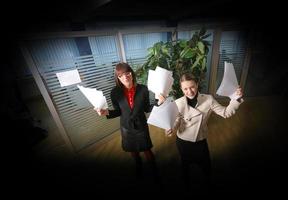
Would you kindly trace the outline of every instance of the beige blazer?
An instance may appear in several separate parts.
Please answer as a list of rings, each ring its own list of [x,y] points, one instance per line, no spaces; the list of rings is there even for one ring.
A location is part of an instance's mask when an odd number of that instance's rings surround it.
[[[193,108],[187,104],[186,96],[181,97],[175,101],[179,110],[179,114],[175,122],[174,126],[173,131],[177,132],[178,137],[184,140],[193,142],[198,141],[205,139],[208,135],[208,131],[207,122],[212,112],[212,111],[224,118],[228,118],[235,114],[235,112],[243,101],[242,98],[239,103],[237,100],[231,100],[227,107],[221,105],[214,99],[212,95],[200,94],[199,92],[197,99],[197,105]]]

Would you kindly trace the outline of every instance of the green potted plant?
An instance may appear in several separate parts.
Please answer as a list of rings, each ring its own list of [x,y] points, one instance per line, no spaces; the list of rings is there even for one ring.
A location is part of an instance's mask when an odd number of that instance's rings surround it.
[[[200,31],[195,32],[190,40],[181,40],[155,43],[152,47],[148,49],[147,61],[136,70],[136,74],[138,78],[142,83],[146,84],[149,69],[155,70],[157,66],[164,68],[173,72],[174,83],[173,84],[171,94],[174,98],[178,98],[182,96],[182,92],[180,88],[179,81],[180,75],[184,72],[188,71],[192,72],[195,76],[199,78],[200,84],[200,88],[204,85],[205,74],[207,70],[206,62],[209,49],[209,42],[204,39],[210,36],[210,34],[206,34],[206,31],[203,27]]]

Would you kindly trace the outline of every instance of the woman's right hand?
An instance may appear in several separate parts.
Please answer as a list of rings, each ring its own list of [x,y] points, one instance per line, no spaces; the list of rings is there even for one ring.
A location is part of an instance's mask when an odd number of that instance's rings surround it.
[[[104,116],[109,115],[109,113],[108,109],[102,109],[94,108],[94,109],[98,114],[100,116]]]
[[[173,129],[167,129],[169,130],[165,130],[165,135],[169,137],[172,136],[173,132]]]

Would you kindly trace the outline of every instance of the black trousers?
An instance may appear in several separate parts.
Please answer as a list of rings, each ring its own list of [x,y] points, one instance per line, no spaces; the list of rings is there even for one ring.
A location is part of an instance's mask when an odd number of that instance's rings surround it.
[[[182,177],[184,181],[186,184],[190,184],[190,166],[191,164],[195,164],[199,166],[202,170],[204,177],[204,183],[209,183],[210,181],[211,165],[210,155],[208,147],[207,140],[205,139],[200,141],[192,142],[183,140],[177,137],[176,140],[176,144],[181,158],[182,166]]]

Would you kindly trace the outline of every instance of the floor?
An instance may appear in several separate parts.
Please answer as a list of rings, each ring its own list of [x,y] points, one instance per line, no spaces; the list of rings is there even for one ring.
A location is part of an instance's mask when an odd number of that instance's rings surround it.
[[[92,146],[76,154],[71,153],[61,138],[58,130],[43,100],[34,100],[27,104],[34,117],[41,120],[40,126],[46,130],[48,135],[31,148],[15,147],[9,157],[7,186],[23,189],[24,193],[32,195],[40,191],[48,195],[59,193],[70,195],[75,193],[114,196],[124,196],[138,194],[144,195],[159,194],[163,195],[182,194],[193,196],[197,194],[222,194],[227,195],[231,193],[236,194],[247,194],[251,191],[255,194],[264,194],[272,192],[276,194],[280,194],[285,191],[283,183],[287,182],[287,152],[288,138],[286,128],[287,120],[286,116],[287,103],[283,97],[258,97],[256,98],[247,98],[233,117],[225,120],[215,115],[211,116],[209,123],[210,134],[208,140],[212,164],[212,175],[210,187],[202,187],[201,182],[201,171],[195,166],[191,166],[191,175],[193,179],[193,184],[188,190],[184,190],[180,175],[180,163],[178,154],[175,144],[175,136],[166,138],[163,130],[156,127],[150,126],[150,133],[154,146],[153,148],[162,180],[162,184],[154,183],[150,175],[148,163],[144,159],[144,177],[140,180],[136,179],[133,173],[134,164],[129,154],[122,151],[120,133],[116,132],[109,140]],[[224,104],[227,102],[219,100]]]

